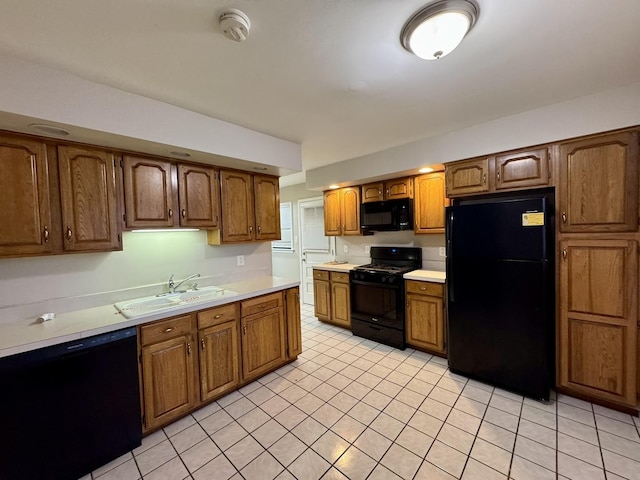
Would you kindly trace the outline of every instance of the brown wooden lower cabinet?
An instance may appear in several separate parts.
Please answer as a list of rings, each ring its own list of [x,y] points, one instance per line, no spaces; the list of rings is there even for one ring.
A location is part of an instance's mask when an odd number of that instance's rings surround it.
[[[314,269],[314,312],[316,317],[320,320],[346,328],[351,328],[350,315],[350,298],[349,275],[347,272],[336,272],[318,269]]]
[[[559,386],[568,392],[634,408],[636,404],[637,369],[638,267],[638,248],[636,240],[571,240],[560,241],[561,256],[560,263],[560,331],[559,354]]]
[[[141,348],[141,365],[143,396],[143,429],[147,431],[168,423],[184,415],[193,409],[197,403],[196,380],[196,358],[191,333],[184,334],[184,327],[191,327],[193,320],[191,314],[140,327],[141,331],[140,338],[144,343]]]
[[[443,355],[446,351],[445,342],[444,303],[443,299],[445,287],[441,284],[419,281],[405,280],[406,302],[406,341],[408,345]]]
[[[189,413],[203,404],[221,396],[258,377],[267,373],[296,358],[302,352],[298,287],[287,290],[284,294],[287,308],[285,310],[282,291],[163,320],[148,323],[139,327],[141,406],[143,410],[143,432],[149,433]]]

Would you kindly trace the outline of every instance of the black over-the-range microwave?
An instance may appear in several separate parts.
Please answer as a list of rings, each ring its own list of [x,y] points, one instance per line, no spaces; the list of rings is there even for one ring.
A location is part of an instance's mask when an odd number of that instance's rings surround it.
[[[363,203],[361,206],[361,229],[369,231],[389,231],[408,230],[413,229],[413,199],[400,199],[378,202]]]

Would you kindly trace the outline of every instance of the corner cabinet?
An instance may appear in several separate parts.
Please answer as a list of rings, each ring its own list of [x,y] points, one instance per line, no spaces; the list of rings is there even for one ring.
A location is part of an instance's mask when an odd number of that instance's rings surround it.
[[[244,242],[258,240],[262,241],[280,239],[279,188],[278,178],[264,175],[255,175],[238,171],[220,170],[220,181],[222,212],[221,241],[227,243]]]
[[[116,250],[122,248],[117,216],[118,208],[117,196],[119,183],[119,171],[116,167],[115,155],[107,151],[69,146],[58,146],[58,156],[63,234],[63,247],[65,251],[95,251]]]
[[[273,294],[265,295],[241,302],[241,334],[242,356],[242,374],[244,382],[260,376],[285,362],[287,358],[286,351],[286,328],[281,291]]]
[[[445,195],[445,175],[442,171],[419,176],[414,179],[415,189],[414,220],[415,221],[414,230],[415,234],[432,233],[444,233],[446,219],[445,218],[445,208],[451,203]]]
[[[197,398],[195,377],[196,367],[196,356],[191,332],[194,319],[192,315],[185,315],[147,325],[140,327],[139,339],[141,346],[140,363],[144,413],[143,418],[143,427],[145,431],[154,429],[186,414],[196,406]]]
[[[410,280],[405,280],[406,302],[406,341],[408,345],[441,355],[446,354],[445,341],[444,300],[444,285],[436,283]]]
[[[564,233],[575,232],[632,232],[638,230],[638,131],[632,131],[600,136],[562,144],[559,147],[560,177],[560,231]]]
[[[636,407],[638,292],[638,246],[636,241],[624,240],[576,240],[561,241],[560,280],[560,352],[559,385],[572,392],[631,407]]]
[[[347,187],[339,189],[324,192],[325,235],[330,236],[353,235],[358,235],[361,233],[360,226],[360,187]]]
[[[46,144],[38,141],[19,137],[0,136],[0,201],[3,206],[0,210],[0,255],[24,255],[52,253],[52,230],[51,203],[49,185],[49,165]]]

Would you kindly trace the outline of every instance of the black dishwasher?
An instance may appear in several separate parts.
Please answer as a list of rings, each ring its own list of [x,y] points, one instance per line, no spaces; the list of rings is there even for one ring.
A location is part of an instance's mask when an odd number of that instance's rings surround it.
[[[137,360],[136,328],[132,327],[67,343],[44,348],[0,359],[0,480],[75,480],[136,447],[141,444],[141,422]]]

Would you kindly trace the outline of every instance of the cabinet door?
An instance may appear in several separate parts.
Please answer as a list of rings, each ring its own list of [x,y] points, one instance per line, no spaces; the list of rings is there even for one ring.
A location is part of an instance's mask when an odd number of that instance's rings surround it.
[[[340,204],[340,190],[332,190],[324,192],[324,216],[325,236],[336,236],[341,235],[342,231]]]
[[[442,298],[434,297],[425,295],[407,294],[406,297],[406,338],[407,344],[417,347],[440,353],[444,353],[444,327],[443,304]]]
[[[51,220],[48,164],[45,144],[27,139],[0,136],[0,206],[0,255],[25,255],[51,252]]]
[[[147,227],[164,228],[177,226],[177,218],[174,212],[176,203],[176,191],[175,180],[172,166],[169,161],[128,156],[124,156],[123,165],[126,223],[126,227]]]
[[[606,135],[560,145],[560,208],[561,216],[560,229],[564,232],[607,232],[638,231],[638,132],[626,132],[617,134]]]
[[[514,188],[520,188],[538,186],[547,186],[550,182],[549,153],[547,147],[539,149],[523,151],[505,155],[497,155],[495,161],[496,177],[495,189],[500,190]]]
[[[200,348],[200,368],[201,402],[221,395],[227,391],[235,389],[239,382],[239,365],[237,325],[237,321],[233,320],[201,330],[198,332]]]
[[[385,200],[391,200],[407,198],[413,198],[413,180],[410,176],[406,178],[402,178],[391,180],[385,181]]]
[[[218,172],[213,168],[200,166],[179,164],[177,168],[178,175],[180,218],[179,222],[181,226],[190,227],[218,228],[219,224],[220,206],[219,195]]]
[[[112,153],[101,150],[82,148],[71,146],[58,146],[58,152],[64,250],[69,251],[99,251],[121,249],[120,234],[118,227],[116,200],[116,178],[115,157]]]
[[[196,393],[194,377],[195,371],[194,351],[190,336],[182,336],[159,343],[150,345],[142,348],[142,374],[145,420],[145,430],[149,430],[166,423],[185,414],[196,405]]]
[[[285,293],[286,312],[287,326],[288,352],[288,359],[295,359],[302,351],[301,321],[300,316],[299,287],[294,287],[296,288],[288,289]]]
[[[341,209],[342,231],[342,235],[360,235],[360,192],[359,187],[348,187],[340,190]]]
[[[256,240],[276,240],[281,239],[280,224],[279,180],[275,177],[259,175],[254,175],[253,183],[254,183],[255,208],[256,230],[255,236]]]
[[[631,406],[636,406],[637,324],[638,258],[636,241],[619,240],[566,240],[561,242],[560,279],[560,337],[559,352],[560,362],[559,385],[578,393]]]
[[[243,381],[255,378],[286,362],[286,327],[282,308],[276,308],[271,310],[241,318],[242,327],[241,340],[242,345]]]
[[[241,172],[220,170],[222,217],[222,242],[239,242],[250,241],[254,239],[254,207],[252,179],[250,174]]]
[[[314,280],[313,284],[314,290],[314,315],[320,320],[329,321],[331,313],[330,289],[328,281]]]
[[[489,191],[489,159],[485,159],[462,161],[445,165],[446,185],[446,196],[451,198],[457,196],[485,192]]]
[[[379,201],[383,201],[385,197],[384,196],[384,182],[377,182],[369,184],[362,185],[362,203],[374,202]]]
[[[415,233],[419,234],[426,233],[443,233],[445,226],[445,207],[450,204],[449,200],[445,196],[445,174],[441,172],[423,175],[415,178],[415,205],[414,209],[415,225]]]
[[[331,282],[331,322],[344,327],[349,328],[351,327],[350,316],[350,291],[348,283],[337,283]]]

